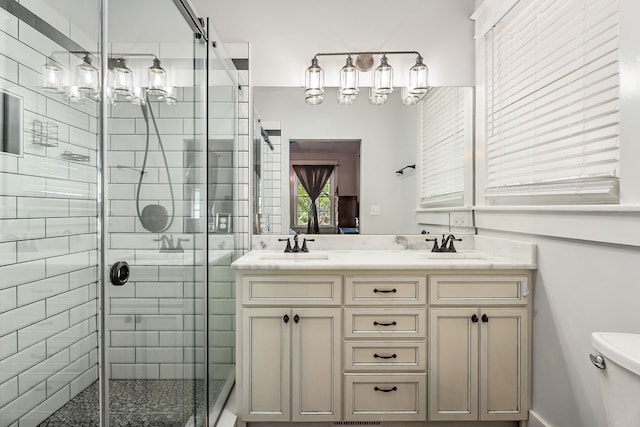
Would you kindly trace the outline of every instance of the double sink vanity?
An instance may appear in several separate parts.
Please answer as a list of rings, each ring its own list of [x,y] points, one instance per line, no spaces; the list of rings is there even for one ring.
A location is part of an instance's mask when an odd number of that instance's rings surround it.
[[[530,390],[531,304],[532,271],[536,268],[536,245],[469,235],[455,253],[433,253],[423,236],[396,236],[390,244],[368,240],[354,245],[368,249],[343,248],[329,249],[331,242],[315,242],[308,253],[284,253],[275,240],[261,245],[265,250],[253,250],[231,265],[236,270],[237,332],[237,394],[240,421],[247,422],[467,421],[527,420]]]

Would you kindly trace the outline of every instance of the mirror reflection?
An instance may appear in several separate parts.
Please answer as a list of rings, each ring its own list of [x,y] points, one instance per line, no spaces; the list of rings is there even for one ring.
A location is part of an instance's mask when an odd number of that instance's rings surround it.
[[[253,189],[252,196],[254,221],[253,234],[285,234],[294,232],[332,234],[418,234],[426,229],[431,232],[449,231],[448,213],[437,214],[440,229],[436,230],[415,211],[420,210],[421,154],[421,110],[419,105],[402,105],[399,94],[394,93],[385,105],[371,105],[364,96],[347,106],[329,100],[336,89],[326,88],[324,104],[312,106],[306,105],[300,88],[278,87],[254,87]],[[315,170],[317,180],[310,176],[306,179],[302,169]],[[321,165],[332,170],[322,176],[318,170]],[[465,183],[465,190],[472,192],[472,184]],[[452,156],[464,154],[460,152],[451,152]],[[314,209],[311,196],[316,196]]]

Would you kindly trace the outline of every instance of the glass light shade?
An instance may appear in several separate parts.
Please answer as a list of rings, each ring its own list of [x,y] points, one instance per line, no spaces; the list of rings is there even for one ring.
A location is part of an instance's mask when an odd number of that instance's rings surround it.
[[[322,103],[323,101],[323,94],[319,94],[321,95],[307,95],[305,98],[305,102],[310,105],[317,105]]]
[[[353,95],[357,94],[359,90],[358,87],[358,72],[356,68],[353,64],[351,56],[347,56],[346,65],[341,69],[340,74],[340,88],[339,93],[344,96]]]
[[[92,65],[90,55],[85,55],[83,62],[76,67],[76,79],[75,83],[79,92],[90,96],[95,94],[99,91],[98,76],[98,70]]]
[[[154,58],[153,65],[149,68],[148,73],[148,87],[147,92],[152,95],[161,96],[166,95],[167,77],[167,73],[160,65],[160,61],[158,58]]]
[[[46,63],[43,68],[43,84],[42,89],[47,92],[56,93],[64,93],[64,71],[61,67],[54,63]]]
[[[410,68],[409,75],[409,84],[408,88],[409,92],[422,95],[428,92],[428,69],[426,65],[422,62],[422,57],[418,55],[415,65]]]
[[[413,93],[412,93],[410,88],[408,87],[403,87],[401,91],[401,103],[404,105],[413,105],[417,103],[421,98],[421,95]]]
[[[132,71],[127,67],[124,59],[122,59],[117,66],[113,68],[112,72],[113,76],[113,88],[114,94],[128,97],[132,96],[133,90],[133,80]]]
[[[177,103],[176,92],[175,87],[171,86],[167,86],[166,89],[166,95],[162,98],[168,106],[169,105],[174,105]]]
[[[139,87],[135,87],[131,96],[127,98],[134,104],[137,105],[144,105],[146,104],[145,95],[143,88]]]
[[[337,99],[339,104],[344,105],[351,105],[355,102],[356,96],[355,94],[344,94],[340,88],[337,92]]]
[[[369,99],[369,103],[373,105],[381,105],[387,102],[387,94],[380,94],[375,92],[373,86],[371,89],[370,87]]]
[[[374,91],[378,94],[389,94],[393,92],[393,72],[392,67],[388,64],[387,59],[383,54],[380,65],[374,70]]]
[[[84,102],[84,99],[80,90],[78,86],[70,86],[68,91],[65,95],[66,98],[70,100],[70,102],[75,103],[80,103]]]
[[[318,65],[317,58],[312,58],[312,65],[306,70],[305,79],[305,94],[307,97],[314,96],[318,96],[324,94],[324,73],[322,69]],[[321,103],[321,101],[317,103]]]

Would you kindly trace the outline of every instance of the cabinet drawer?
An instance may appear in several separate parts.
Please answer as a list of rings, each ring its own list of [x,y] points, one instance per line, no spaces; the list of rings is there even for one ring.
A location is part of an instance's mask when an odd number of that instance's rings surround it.
[[[345,338],[365,337],[388,338],[394,337],[409,338],[421,338],[425,336],[425,309],[409,309],[359,308],[349,308],[345,310]]]
[[[386,342],[382,343],[374,342],[347,342],[345,345],[345,369],[357,371],[385,371],[394,370],[417,371],[424,371],[426,367],[426,342]]]
[[[409,305],[426,304],[426,276],[352,276],[350,277],[345,277],[345,304],[361,305],[380,304],[392,305],[397,304]]]
[[[426,420],[426,374],[395,374],[377,375],[345,374],[345,420],[401,421],[405,420],[420,421]]]
[[[431,305],[481,305],[485,304],[498,305],[526,305],[529,285],[529,278],[525,275],[489,275],[485,276],[471,275],[458,275],[446,276],[429,276],[429,300]]]
[[[341,276],[244,276],[242,281],[243,291],[243,305],[295,305],[299,306],[310,305],[341,305]]]

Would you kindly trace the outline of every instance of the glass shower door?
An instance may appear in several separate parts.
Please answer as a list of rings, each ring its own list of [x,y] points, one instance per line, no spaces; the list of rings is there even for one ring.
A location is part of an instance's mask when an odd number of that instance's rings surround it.
[[[88,0],[74,7],[62,0],[57,8],[43,1],[21,2],[9,0],[0,3],[0,104],[2,111],[0,156],[0,426],[36,425],[61,426],[60,420],[83,420],[86,426],[97,425],[99,414],[97,395],[98,365],[98,258],[97,217],[98,149],[97,126],[99,115],[93,87],[80,92],[74,77],[78,66],[90,62],[99,66],[99,0]],[[79,406],[75,403],[84,395],[91,404]]]
[[[206,148],[205,128],[206,46],[187,23],[172,0],[111,0],[109,15],[109,51],[112,94],[108,125],[109,137],[108,166],[108,264],[126,262],[130,269],[128,281],[120,286],[108,283],[106,306],[107,319],[106,342],[109,382],[109,417],[111,426],[205,426],[205,262],[206,214],[204,165]]]

